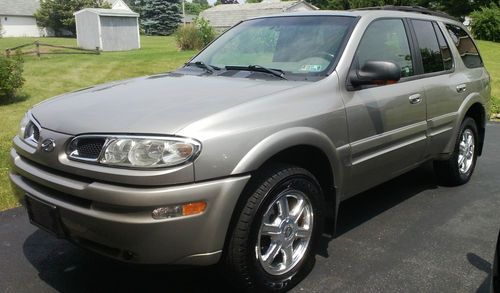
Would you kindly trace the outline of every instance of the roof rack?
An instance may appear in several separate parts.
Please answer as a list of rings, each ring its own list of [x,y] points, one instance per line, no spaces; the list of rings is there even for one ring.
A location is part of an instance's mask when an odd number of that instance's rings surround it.
[[[446,18],[458,21],[457,18],[453,17],[446,13],[441,11],[435,11],[419,6],[401,6],[388,5],[384,6],[368,7],[363,8],[351,9],[355,11],[358,10],[385,10],[400,11],[418,13]]]

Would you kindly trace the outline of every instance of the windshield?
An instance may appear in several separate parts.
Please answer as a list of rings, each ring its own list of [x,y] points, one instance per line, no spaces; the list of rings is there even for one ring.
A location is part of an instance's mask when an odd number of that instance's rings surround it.
[[[256,19],[243,22],[225,33],[213,43],[192,60],[192,62],[201,62],[215,68],[234,70],[244,67],[251,69],[256,67],[282,71],[284,76],[288,77],[292,75],[305,77],[310,76],[325,76],[329,70],[340,56],[343,41],[356,18],[341,16],[287,16]]]

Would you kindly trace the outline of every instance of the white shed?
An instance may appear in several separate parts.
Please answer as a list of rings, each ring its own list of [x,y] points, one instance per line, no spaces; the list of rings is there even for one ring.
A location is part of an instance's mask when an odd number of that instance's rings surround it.
[[[87,49],[96,49],[97,46],[103,51],[120,51],[136,49],[140,48],[139,19],[139,14],[125,9],[104,9],[86,8],[75,13],[77,37],[78,46]]]

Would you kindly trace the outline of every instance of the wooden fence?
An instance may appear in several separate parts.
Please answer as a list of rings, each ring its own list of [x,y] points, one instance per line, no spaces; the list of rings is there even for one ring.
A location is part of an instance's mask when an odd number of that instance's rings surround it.
[[[22,55],[27,55],[34,54],[38,57],[41,57],[41,55],[60,54],[92,54],[99,55],[101,51],[97,46],[95,50],[83,49],[81,48],[64,46],[41,43],[39,41],[35,41],[35,42],[18,46],[13,48],[9,48],[5,50],[5,56],[9,57],[17,50],[25,48],[31,46],[35,46],[34,50],[26,51],[21,52]],[[61,49],[74,50],[72,51],[47,51],[41,50],[41,47],[47,47],[52,48]]]

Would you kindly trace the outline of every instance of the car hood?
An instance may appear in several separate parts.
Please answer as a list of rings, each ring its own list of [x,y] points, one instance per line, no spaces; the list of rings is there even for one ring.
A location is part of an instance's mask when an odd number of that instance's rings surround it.
[[[186,126],[198,120],[243,103],[302,85],[308,83],[295,81],[254,79],[214,76],[197,76],[169,73],[160,75],[139,78],[101,85],[56,97],[35,106],[31,112],[43,128],[72,135],[87,133],[174,134]]]

